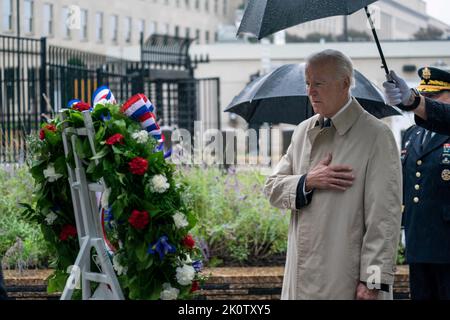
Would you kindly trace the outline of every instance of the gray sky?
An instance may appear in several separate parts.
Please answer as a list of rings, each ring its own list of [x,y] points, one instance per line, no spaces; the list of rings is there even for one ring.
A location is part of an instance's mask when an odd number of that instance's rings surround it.
[[[450,1],[448,0],[424,0],[427,4],[427,8],[428,14],[450,25]]]

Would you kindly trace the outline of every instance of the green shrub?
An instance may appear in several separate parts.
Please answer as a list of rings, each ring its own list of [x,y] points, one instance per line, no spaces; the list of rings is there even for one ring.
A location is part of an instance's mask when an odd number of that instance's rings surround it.
[[[266,177],[256,171],[236,172],[231,168],[227,173],[217,168],[190,167],[185,169],[184,175],[187,183],[190,187],[194,209],[198,216],[198,223],[193,233],[201,242],[208,258],[219,261],[224,260],[228,262],[243,264],[267,259],[274,255],[283,255],[286,251],[289,216],[286,212],[272,207],[263,194],[263,188]]]
[[[33,180],[26,166],[0,166],[0,257],[3,257],[3,265],[12,268],[36,267],[46,265],[50,257],[45,244],[40,228],[35,224],[25,221],[22,217],[23,208],[17,203],[24,202],[32,203]]]

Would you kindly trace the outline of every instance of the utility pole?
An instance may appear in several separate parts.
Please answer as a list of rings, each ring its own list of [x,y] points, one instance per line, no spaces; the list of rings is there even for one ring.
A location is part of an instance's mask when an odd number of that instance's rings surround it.
[[[16,15],[17,33],[17,37],[20,37],[20,0],[17,0],[16,3],[16,12],[17,10]]]

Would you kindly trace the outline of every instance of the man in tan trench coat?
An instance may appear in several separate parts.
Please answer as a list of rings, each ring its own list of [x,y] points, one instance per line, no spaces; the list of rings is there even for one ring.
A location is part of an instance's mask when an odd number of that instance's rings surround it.
[[[308,95],[316,115],[298,125],[293,134],[291,144],[265,185],[264,192],[273,206],[292,209],[288,238],[287,256],[282,295],[282,299],[392,299],[392,287],[394,278],[396,254],[400,231],[402,191],[400,156],[392,133],[386,125],[365,111],[349,93],[353,77],[353,68],[350,59],[338,51],[326,50],[307,58],[305,71]]]

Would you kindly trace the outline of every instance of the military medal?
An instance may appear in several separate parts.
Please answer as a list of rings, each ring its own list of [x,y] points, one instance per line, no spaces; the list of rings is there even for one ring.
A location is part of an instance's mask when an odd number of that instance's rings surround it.
[[[443,145],[443,149],[441,157],[441,164],[445,164],[446,165],[450,164],[450,143],[449,145],[448,143]]]
[[[446,154],[450,154],[450,144],[444,144],[443,147],[443,153]]]
[[[450,170],[448,169],[444,169],[442,172],[441,176],[444,181],[450,181]]]
[[[407,149],[402,149],[401,152],[401,159],[403,162],[407,154]]]

